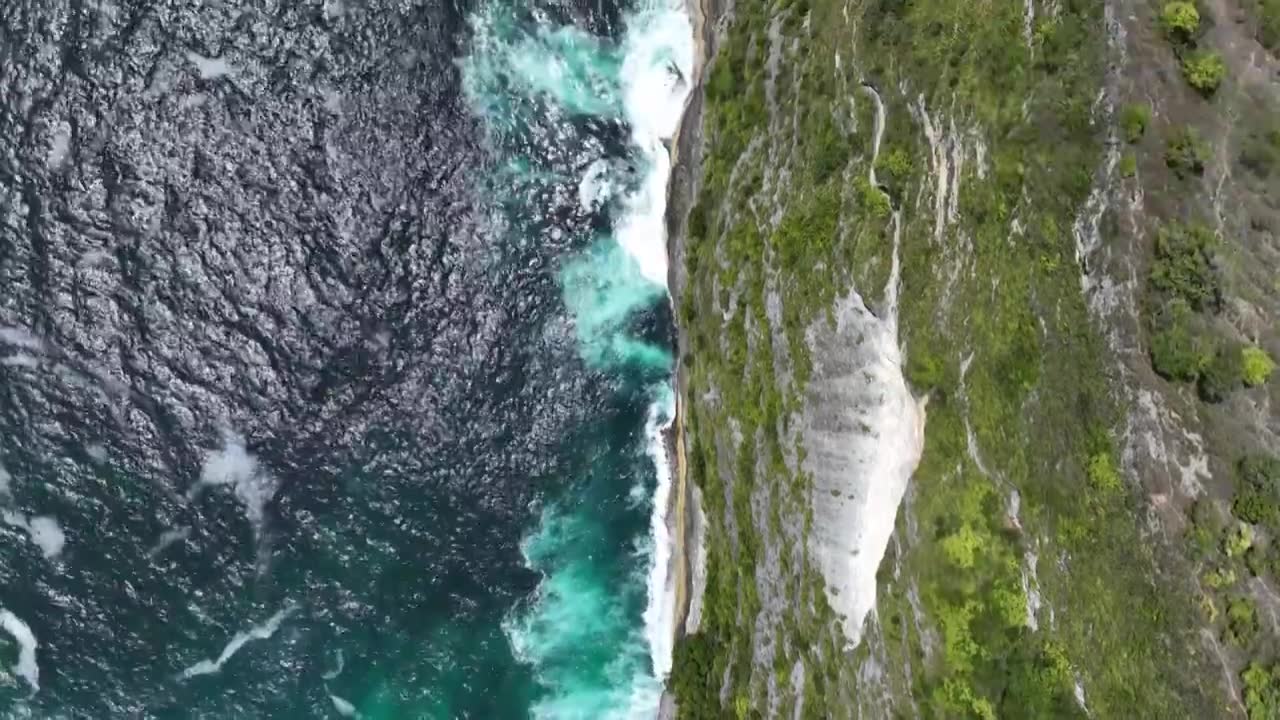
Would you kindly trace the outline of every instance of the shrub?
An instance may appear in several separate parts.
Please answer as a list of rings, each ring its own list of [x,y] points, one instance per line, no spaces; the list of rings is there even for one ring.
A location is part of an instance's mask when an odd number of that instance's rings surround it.
[[[1209,402],[1219,402],[1242,384],[1243,376],[1242,354],[1238,344],[1232,342],[1219,345],[1211,362],[1207,365],[1199,379],[1198,390],[1202,399]]]
[[[926,392],[943,384],[945,369],[942,359],[938,356],[923,348],[909,353],[905,376],[911,385],[916,391]]]
[[[1234,643],[1241,646],[1247,646],[1256,635],[1258,630],[1258,623],[1255,604],[1248,596],[1241,596],[1232,600],[1228,606],[1227,614],[1228,624],[1228,638]]]
[[[1119,164],[1119,170],[1122,178],[1131,178],[1135,176],[1137,171],[1137,162],[1136,155],[1132,152],[1126,152],[1121,158]]]
[[[1161,311],[1156,320],[1156,328],[1152,338],[1150,351],[1153,367],[1158,374],[1170,380],[1183,381],[1195,381],[1213,359],[1212,345],[1192,325],[1192,313],[1184,301],[1177,300]]]
[[[1243,521],[1262,525],[1273,531],[1280,527],[1280,461],[1273,457],[1263,456],[1249,456],[1240,460],[1237,466],[1236,481],[1236,490],[1232,508],[1234,514]]]
[[[1242,380],[1246,386],[1255,387],[1266,383],[1277,365],[1267,352],[1258,346],[1248,346],[1241,349]]]
[[[1259,178],[1268,178],[1276,166],[1280,164],[1280,127],[1264,133],[1258,132],[1251,133],[1243,143],[1239,156],[1240,164]]]
[[[1182,61],[1182,67],[1183,73],[1190,85],[1203,95],[1208,96],[1213,94],[1218,88],[1226,75],[1226,67],[1221,57],[1217,52],[1205,50],[1192,53],[1184,57]]]
[[[1200,17],[1197,9],[1193,3],[1180,0],[1175,0],[1164,5],[1160,15],[1160,23],[1163,31],[1168,38],[1178,43],[1188,43],[1194,38],[1199,29]]]
[[[1226,535],[1223,548],[1227,558],[1233,558],[1241,556],[1253,547],[1254,533],[1250,525],[1238,522],[1233,530]]]
[[[1256,662],[1252,662],[1242,674],[1245,688],[1244,692],[1245,702],[1249,720],[1269,720],[1280,716],[1280,662],[1268,669]]]
[[[1121,488],[1121,479],[1109,452],[1100,452],[1095,454],[1090,458],[1087,468],[1087,473],[1090,484],[1096,489],[1103,492],[1115,492]]]
[[[906,150],[895,146],[883,153],[877,162],[877,180],[895,202],[902,197],[905,184],[912,172],[912,161]]]
[[[859,206],[864,209],[869,217],[880,219],[887,218],[892,212],[892,206],[888,195],[881,188],[873,186],[866,177],[859,176],[854,182],[855,190],[857,194]]]
[[[1223,518],[1211,500],[1203,499],[1197,501],[1189,508],[1190,522],[1188,533],[1188,538],[1198,555],[1205,556],[1216,549],[1218,541],[1224,527]]]
[[[1208,149],[1201,140],[1198,134],[1193,128],[1185,127],[1171,135],[1167,142],[1165,153],[1166,164],[1180,179],[1192,174],[1199,175],[1203,173],[1205,164],[1208,159]]]
[[[1203,578],[1205,585],[1214,590],[1218,590],[1235,584],[1237,580],[1234,569],[1229,568],[1211,570]]]
[[[1256,36],[1261,44],[1274,52],[1280,51],[1280,0],[1260,0],[1258,4],[1259,24]]]
[[[1120,125],[1126,141],[1130,143],[1135,143],[1143,137],[1150,121],[1150,109],[1146,104],[1134,103],[1125,106],[1121,113],[1120,120]]]
[[[1198,311],[1207,309],[1216,310],[1221,292],[1215,268],[1214,255],[1217,239],[1209,229],[1199,224],[1171,223],[1158,231],[1155,246],[1155,255],[1150,277],[1153,288],[1167,298],[1183,300],[1191,309]]]

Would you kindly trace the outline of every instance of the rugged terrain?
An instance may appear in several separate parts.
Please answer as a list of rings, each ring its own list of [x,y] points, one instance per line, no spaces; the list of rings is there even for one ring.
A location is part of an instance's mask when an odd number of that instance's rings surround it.
[[[955,3],[948,0],[741,1],[696,8],[705,63],[677,140],[669,220],[681,348],[681,468],[688,481],[685,526],[706,530],[685,533],[692,599],[671,682],[679,717],[1275,717],[1279,712],[1280,560],[1280,418],[1273,358],[1280,357],[1280,9],[1273,3],[1174,3],[1098,0]]]

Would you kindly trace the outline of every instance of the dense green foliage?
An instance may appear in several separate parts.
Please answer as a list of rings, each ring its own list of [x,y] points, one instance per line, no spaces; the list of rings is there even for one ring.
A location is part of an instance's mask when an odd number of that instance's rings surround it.
[[[1273,128],[1251,129],[1242,143],[1239,160],[1244,167],[1257,177],[1265,179],[1271,176],[1280,163],[1280,127]]]
[[[1242,385],[1244,378],[1244,368],[1242,350],[1240,344],[1232,341],[1222,341],[1215,350],[1212,358],[1203,369],[1198,379],[1198,390],[1201,398],[1208,402],[1220,402]]]
[[[1180,178],[1202,174],[1209,155],[1209,150],[1195,129],[1190,127],[1184,127],[1171,134],[1167,141],[1164,155],[1167,166]]]
[[[1269,669],[1258,663],[1252,663],[1243,673],[1245,704],[1250,720],[1272,720],[1280,716],[1280,663],[1273,664]]]
[[[1175,0],[1164,5],[1160,14],[1160,24],[1166,36],[1178,43],[1189,43],[1194,39],[1199,29],[1200,18],[1199,13],[1194,3],[1181,0]]]
[[[1137,143],[1144,135],[1151,119],[1151,113],[1149,105],[1134,103],[1125,106],[1121,113],[1119,122],[1126,141],[1130,143]]]
[[[1155,257],[1151,272],[1151,284],[1156,291],[1167,297],[1180,299],[1196,311],[1215,309],[1221,302],[1220,284],[1214,266],[1214,255],[1218,240],[1208,228],[1197,224],[1188,225],[1174,223],[1159,229],[1155,245]]]
[[[1212,327],[1211,318],[1221,305],[1222,291],[1215,258],[1218,241],[1210,230],[1199,224],[1170,223],[1157,232],[1150,278],[1150,350],[1153,369],[1170,380],[1197,383],[1201,398],[1217,403],[1244,383],[1246,368],[1241,346],[1233,341],[1221,339]]]
[[[1256,346],[1242,347],[1241,354],[1241,371],[1242,381],[1249,386],[1258,386],[1266,383],[1276,368],[1276,363],[1265,350]]]
[[[1192,87],[1204,95],[1211,95],[1217,90],[1226,75],[1226,67],[1221,57],[1217,52],[1209,50],[1200,50],[1185,55],[1182,60],[1182,68],[1184,76]]]
[[[1274,53],[1280,53],[1280,0],[1256,0],[1256,10],[1258,27],[1256,35],[1260,43]]]
[[[1245,521],[1264,526],[1274,534],[1280,535],[1280,461],[1275,458],[1262,456],[1249,456],[1239,462],[1237,470],[1237,489],[1233,507],[1235,515]]]

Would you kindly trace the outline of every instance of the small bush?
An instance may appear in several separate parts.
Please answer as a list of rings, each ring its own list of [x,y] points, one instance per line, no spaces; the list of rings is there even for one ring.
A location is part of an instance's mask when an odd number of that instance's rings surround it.
[[[1237,523],[1235,528],[1228,534],[1224,541],[1224,552],[1229,559],[1244,555],[1253,546],[1254,534],[1252,527],[1244,523]]]
[[[1237,517],[1247,522],[1263,525],[1274,532],[1280,525],[1280,459],[1264,456],[1249,456],[1238,462],[1236,477],[1236,490],[1232,510]]]
[[[1242,674],[1245,688],[1244,692],[1245,704],[1249,720],[1271,720],[1280,716],[1280,662],[1268,668],[1254,661]]]
[[[1137,171],[1137,162],[1136,155],[1132,152],[1126,152],[1121,158],[1119,164],[1119,171],[1122,178],[1131,178],[1135,176]]]
[[[1194,128],[1185,127],[1171,135],[1167,142],[1165,153],[1166,164],[1180,179],[1190,175],[1201,175],[1208,159],[1209,151]]]
[[[1213,94],[1218,88],[1226,75],[1226,67],[1221,57],[1217,52],[1205,50],[1189,54],[1183,58],[1182,65],[1183,73],[1190,85],[1203,95],[1208,96]]]
[[[924,393],[937,387],[943,383],[945,375],[945,368],[940,357],[926,350],[922,349],[910,352],[906,370],[906,378],[913,388]]]
[[[1090,484],[1097,490],[1108,493],[1118,491],[1121,487],[1121,479],[1109,452],[1099,452],[1090,458],[1087,468],[1087,473]]]
[[[1150,109],[1147,105],[1139,103],[1126,105],[1122,112],[1120,118],[1120,124],[1125,140],[1130,143],[1135,143],[1143,137],[1150,121]]]
[[[1218,347],[1211,362],[1205,368],[1198,381],[1198,391],[1202,399],[1209,402],[1220,402],[1241,385],[1243,380],[1243,369],[1242,354],[1238,343],[1223,343]]]
[[[1193,326],[1191,309],[1182,300],[1175,300],[1157,316],[1150,349],[1153,368],[1159,374],[1168,379],[1178,381],[1196,381],[1214,357],[1211,343]]]
[[[1193,548],[1199,556],[1207,556],[1216,549],[1218,540],[1224,528],[1224,522],[1221,514],[1211,500],[1203,499],[1196,501],[1189,510],[1190,520],[1188,531],[1188,537]]]
[[[1200,17],[1194,3],[1177,0],[1164,5],[1160,15],[1160,25],[1165,35],[1171,40],[1177,43],[1188,43],[1192,41],[1199,29]]]
[[[1280,127],[1264,133],[1256,132],[1246,138],[1241,148],[1239,158],[1240,164],[1257,177],[1265,179],[1269,177],[1280,162]]]
[[[1260,43],[1273,52],[1280,52],[1280,0],[1258,0],[1259,25],[1256,36]]]
[[[1256,636],[1258,629],[1258,623],[1255,604],[1248,596],[1241,596],[1232,600],[1228,606],[1227,615],[1228,625],[1227,638],[1237,645],[1242,647],[1249,645]]]
[[[877,163],[877,180],[895,202],[900,199],[905,188],[905,184],[912,172],[912,161],[906,150],[901,147],[892,147],[882,154]]]
[[[1251,387],[1259,386],[1267,382],[1271,374],[1276,368],[1276,364],[1267,352],[1258,346],[1248,346],[1241,350],[1242,379],[1244,384]]]
[[[891,202],[885,191],[878,187],[873,186],[866,177],[860,176],[854,180],[854,184],[859,206],[866,212],[869,217],[879,219],[888,217],[892,212]]]
[[[1216,310],[1220,302],[1221,292],[1215,266],[1214,252],[1218,241],[1209,229],[1199,224],[1171,223],[1158,232],[1155,247],[1155,256],[1150,276],[1152,287],[1165,297],[1184,301],[1193,311]]]

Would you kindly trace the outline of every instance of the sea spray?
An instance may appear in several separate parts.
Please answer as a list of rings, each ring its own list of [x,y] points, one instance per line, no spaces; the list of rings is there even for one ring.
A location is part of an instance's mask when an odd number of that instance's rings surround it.
[[[668,567],[672,549],[664,515],[671,486],[663,433],[674,415],[670,349],[641,336],[633,325],[639,317],[656,309],[667,295],[667,260],[664,218],[670,159],[664,143],[673,135],[683,110],[693,58],[692,28],[681,1],[645,0],[627,16],[621,42],[593,36],[575,27],[551,27],[495,5],[483,8],[471,23],[476,36],[471,53],[462,63],[465,93],[493,137],[522,154],[545,141],[547,125],[560,129],[574,117],[625,121],[628,132],[626,158],[585,157],[576,186],[579,204],[586,213],[604,208],[611,210],[610,234],[587,239],[584,248],[566,258],[557,275],[582,360],[591,368],[649,388],[643,454],[619,459],[620,468],[592,467],[593,477],[576,481],[570,494],[543,507],[540,523],[522,545],[526,565],[543,576],[534,597],[510,614],[504,626],[516,656],[532,667],[544,693],[531,710],[535,717],[574,718],[653,717],[670,664],[674,598]],[[640,510],[649,510],[650,538],[638,533],[631,556],[621,563],[604,552],[617,519],[588,496],[603,486],[617,488],[620,481],[640,489]]]
[[[631,140],[645,162],[646,170],[639,188],[625,200],[626,210],[613,230],[618,243],[636,262],[643,276],[666,289],[668,265],[665,225],[666,198],[671,168],[665,142],[671,139],[677,129],[689,89],[688,81],[693,69],[694,42],[691,22],[680,0],[648,0],[628,20],[622,76],[624,113],[631,130]],[[654,676],[661,679],[671,670],[674,621],[674,588],[669,573],[672,544],[665,517],[671,479],[664,434],[674,417],[674,394],[668,378],[651,407],[646,428],[649,455],[653,462],[657,478],[653,500],[645,624]]]
[[[674,420],[675,411],[674,393],[669,385],[662,385],[658,398],[650,408],[646,426],[648,452],[656,471],[657,481],[652,503],[651,522],[652,543],[649,560],[649,574],[647,588],[647,603],[644,616],[646,634],[650,648],[654,676],[665,677],[671,669],[675,620],[675,589],[670,573],[673,544],[666,516],[671,490],[671,467],[667,453],[665,435]]]

